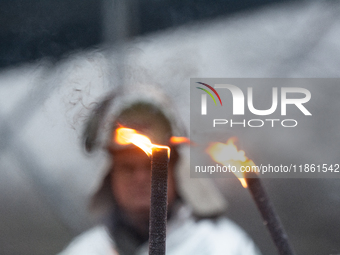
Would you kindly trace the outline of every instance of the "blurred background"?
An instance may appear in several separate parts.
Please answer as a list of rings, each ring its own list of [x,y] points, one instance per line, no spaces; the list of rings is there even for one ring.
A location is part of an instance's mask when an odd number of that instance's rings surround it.
[[[339,78],[340,62],[340,5],[338,1],[204,0],[100,0],[29,0],[1,0],[0,5],[0,230],[0,255],[24,254],[31,255],[55,254],[63,249],[74,237],[96,223],[87,210],[88,199],[97,186],[107,162],[102,151],[90,156],[82,149],[81,135],[84,123],[96,103],[113,88],[120,86],[128,89],[129,84],[158,84],[167,92],[175,103],[185,123],[189,128],[189,86],[191,77],[256,78],[276,77],[289,78]],[[281,218],[297,254],[340,254],[340,179],[265,179],[265,184]],[[328,126],[328,117],[340,121],[338,100],[340,88],[320,87],[319,96],[324,97],[323,111],[315,115],[324,126],[310,127],[306,134],[320,137],[310,141],[310,151],[294,151],[294,143],[278,143],[264,137],[261,141],[261,149],[256,151],[256,145],[249,154],[270,152],[277,157],[275,150],[285,144],[286,152],[305,159],[316,157],[327,160],[338,160],[337,149],[340,139],[337,125]],[[276,254],[276,250],[246,189],[242,188],[237,179],[217,179],[217,183],[229,202],[228,216],[244,228],[251,236],[264,254]],[[313,146],[333,146],[335,152],[330,156],[316,154]],[[331,141],[322,139],[329,130],[335,135]],[[258,142],[256,137],[247,137],[250,143]]]

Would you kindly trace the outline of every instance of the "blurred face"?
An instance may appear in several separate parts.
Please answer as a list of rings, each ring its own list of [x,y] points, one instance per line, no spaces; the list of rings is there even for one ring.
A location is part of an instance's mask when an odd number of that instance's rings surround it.
[[[123,150],[115,153],[114,158],[114,164],[111,175],[111,181],[113,194],[120,208],[130,217],[138,221],[141,220],[148,220],[149,216],[151,185],[151,163],[149,157],[141,150],[136,148],[136,149]],[[176,196],[174,177],[172,169],[172,166],[169,166],[168,179],[168,204],[170,207]]]

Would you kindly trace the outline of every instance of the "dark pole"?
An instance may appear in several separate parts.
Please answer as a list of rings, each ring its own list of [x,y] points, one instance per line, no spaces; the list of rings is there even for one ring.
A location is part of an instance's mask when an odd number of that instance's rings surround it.
[[[293,250],[289,243],[287,235],[284,230],[279,218],[275,211],[273,206],[261,181],[258,177],[256,173],[250,172],[245,174],[245,178],[250,192],[262,216],[264,223],[267,227],[274,242],[278,250],[280,255],[294,255]]]
[[[151,206],[150,211],[149,234],[149,255],[164,255],[166,246],[166,234],[167,212],[167,188],[168,166],[168,161],[169,161],[167,148],[153,148],[152,152],[151,165],[152,169],[151,194]]]

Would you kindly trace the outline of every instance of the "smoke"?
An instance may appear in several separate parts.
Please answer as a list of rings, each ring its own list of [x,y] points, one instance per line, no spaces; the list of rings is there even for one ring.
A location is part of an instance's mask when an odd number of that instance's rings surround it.
[[[71,129],[72,128],[80,136],[84,125],[88,119],[91,113],[95,108],[103,95],[109,91],[109,78],[107,60],[101,51],[94,51],[79,55],[71,56],[67,62],[62,64],[61,81],[61,86],[59,90],[59,97],[63,105],[63,110],[65,115],[65,119]]]

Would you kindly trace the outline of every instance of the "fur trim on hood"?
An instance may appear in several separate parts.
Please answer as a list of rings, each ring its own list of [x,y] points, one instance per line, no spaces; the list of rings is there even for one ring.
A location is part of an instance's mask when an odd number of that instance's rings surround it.
[[[137,86],[133,88],[129,86],[129,92],[121,92],[114,91],[101,101],[93,112],[84,130],[83,140],[85,148],[88,152],[92,152],[98,148],[107,149],[112,143],[112,133],[117,124],[117,119],[122,119],[122,112],[132,108],[139,104],[152,106],[150,109],[156,109],[155,113],[148,113],[139,115],[140,120],[136,121],[136,125],[144,122],[149,124],[145,132],[149,137],[161,130],[158,135],[154,135],[152,142],[165,144],[171,136],[187,136],[187,132],[174,109],[174,106],[166,96],[160,92],[157,88],[149,86]],[[183,144],[176,146],[179,155],[179,162],[177,162],[175,172],[177,191],[182,200],[191,207],[194,214],[199,217],[210,217],[219,215],[225,212],[226,206],[226,202],[222,195],[210,179],[200,178],[190,178],[189,161],[190,157],[188,144]],[[92,199],[91,204],[91,209],[96,212],[100,212],[105,213],[109,208],[114,206],[114,201],[111,188],[108,169]],[[152,123],[153,116],[158,120],[162,118],[161,125],[155,125],[156,121]],[[143,116],[147,116],[147,121],[143,120]],[[132,116],[138,116],[138,112],[131,115]]]

